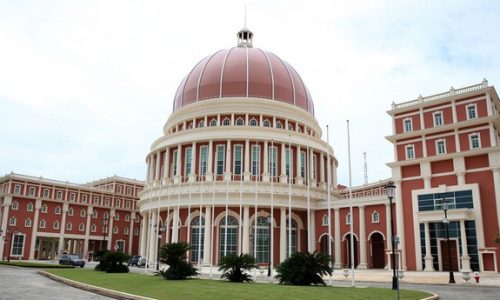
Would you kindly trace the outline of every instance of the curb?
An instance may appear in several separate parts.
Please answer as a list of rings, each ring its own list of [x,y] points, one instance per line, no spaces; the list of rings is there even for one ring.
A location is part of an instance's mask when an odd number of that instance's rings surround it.
[[[125,300],[155,300],[155,298],[151,298],[112,290],[83,283],[68,279],[49,273],[45,271],[39,270],[37,273],[43,276],[58,282],[80,289],[98,294],[116,299]]]

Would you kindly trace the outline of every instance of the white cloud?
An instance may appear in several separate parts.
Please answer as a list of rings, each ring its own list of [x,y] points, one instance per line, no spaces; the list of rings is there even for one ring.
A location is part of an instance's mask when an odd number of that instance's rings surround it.
[[[243,8],[248,7],[247,24],[255,34],[254,45],[275,53],[295,67],[309,88],[315,101],[316,117],[322,126],[330,124],[330,141],[339,160],[339,180],[347,184],[346,118],[351,122],[353,185],[363,183],[362,152],[367,150],[370,182],[391,176],[385,164],[393,159],[392,146],[383,138],[392,131],[390,119],[386,113],[392,101],[402,101],[447,90],[451,86],[459,87],[479,82],[485,77],[493,84],[500,84],[499,42],[496,31],[500,8],[496,1],[324,1],[98,1],[0,2],[0,107],[2,146],[0,150],[0,172],[17,172],[82,182],[115,174],[141,179],[145,173],[144,158],[152,142],[162,134],[162,127],[171,111],[173,97],[181,80],[199,60],[221,48],[235,46],[237,32],[243,25]]]

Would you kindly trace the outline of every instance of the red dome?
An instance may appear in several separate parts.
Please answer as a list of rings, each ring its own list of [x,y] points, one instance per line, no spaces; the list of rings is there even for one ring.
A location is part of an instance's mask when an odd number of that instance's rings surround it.
[[[283,102],[294,105],[305,110],[314,116],[314,108],[312,99],[307,88],[294,68],[274,54],[257,48],[239,46],[229,49],[220,50],[212,55],[201,60],[182,81],[177,91],[174,102],[174,111],[185,106],[199,101],[217,98],[238,97],[248,97],[261,98]]]

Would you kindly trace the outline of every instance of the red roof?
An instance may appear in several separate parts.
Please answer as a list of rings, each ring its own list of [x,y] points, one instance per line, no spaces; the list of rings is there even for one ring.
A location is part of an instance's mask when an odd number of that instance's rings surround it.
[[[274,54],[257,48],[247,47],[232,47],[234,48],[220,50],[200,61],[182,81],[177,91],[174,102],[174,111],[184,106],[200,101],[217,98],[240,97],[253,97],[285,102],[303,109],[314,115],[314,108],[312,99],[307,88],[294,68]]]

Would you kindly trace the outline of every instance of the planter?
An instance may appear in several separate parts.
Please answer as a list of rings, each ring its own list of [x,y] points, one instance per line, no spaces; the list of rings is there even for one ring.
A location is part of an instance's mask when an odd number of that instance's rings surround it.
[[[350,270],[348,269],[343,269],[342,272],[343,272],[343,276],[346,278],[349,276],[350,272]]]
[[[462,271],[461,274],[462,272],[462,277],[465,282],[468,282],[469,281],[471,277],[470,273],[472,272],[469,271]]]

